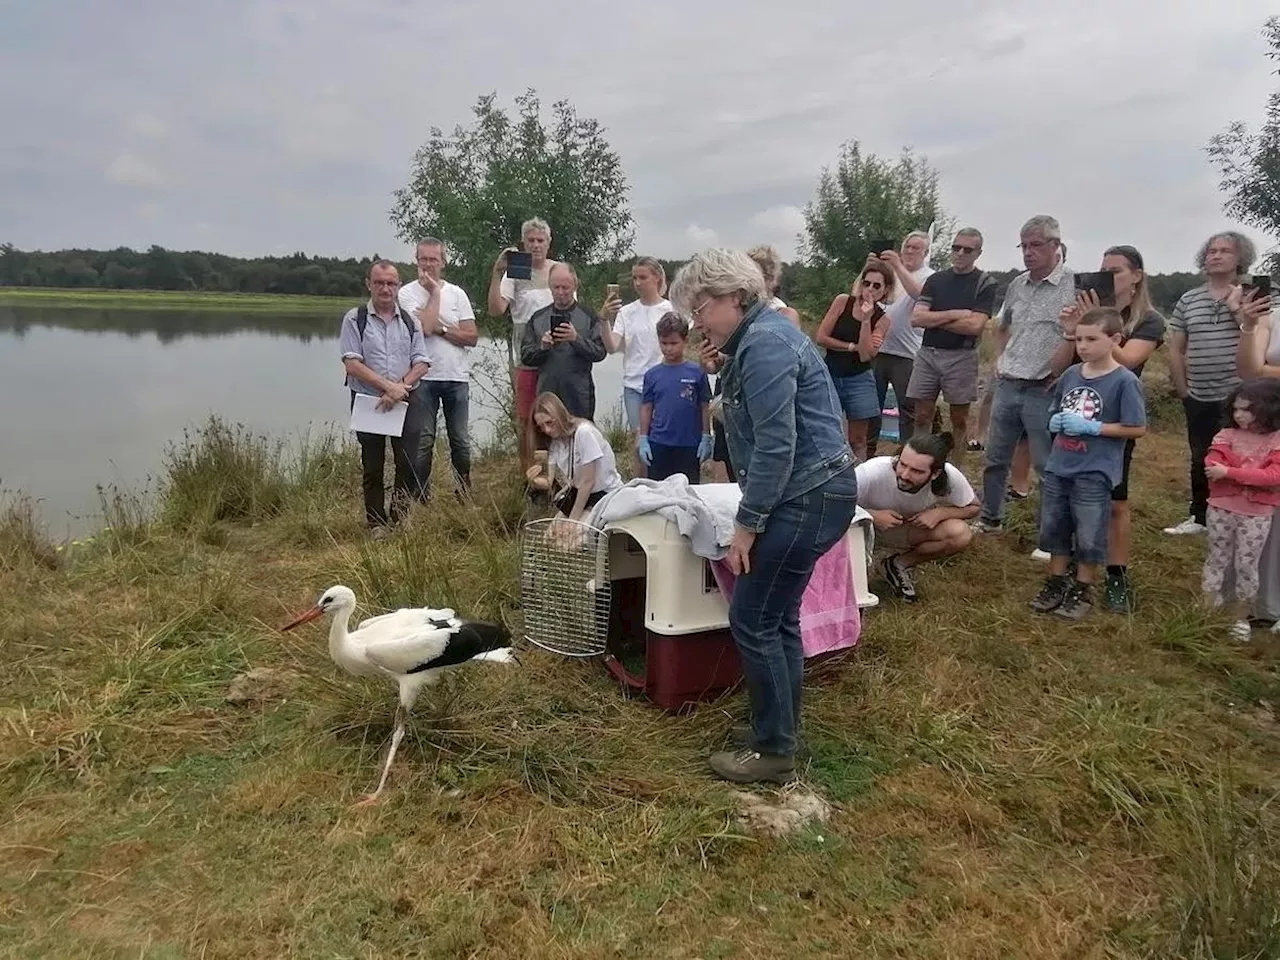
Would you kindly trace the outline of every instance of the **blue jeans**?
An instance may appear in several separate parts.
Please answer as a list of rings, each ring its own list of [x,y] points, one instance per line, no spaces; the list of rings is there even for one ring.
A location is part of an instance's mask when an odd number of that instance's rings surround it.
[[[438,415],[442,405],[453,470],[457,484],[463,490],[470,489],[469,383],[452,381],[422,381],[414,392],[415,398],[422,408],[422,428],[417,460],[417,474],[421,480],[424,496],[428,493],[437,431]]]
[[[1031,381],[1000,378],[996,386],[986,446],[986,466],[984,470],[981,520],[999,526],[1003,517],[1006,487],[1015,449],[1024,434],[1028,437],[1032,462],[1037,474],[1043,478],[1052,443],[1048,430],[1053,390],[1043,381]]]
[[[758,535],[750,555],[750,570],[736,580],[729,611],[731,633],[740,656],[752,712],[754,747],[761,752],[789,756],[794,755],[801,711],[803,659],[799,615],[801,600],[818,559],[846,534],[856,509],[857,481],[852,466],[810,492],[777,506],[768,516],[764,531]]]
[[[1107,561],[1112,484],[1106,474],[1095,471],[1066,476],[1049,471],[1041,475],[1041,515],[1039,547],[1053,556],[1073,556],[1080,564],[1101,565]]]
[[[623,387],[623,405],[629,429],[634,433],[639,430],[643,395],[642,391]]]

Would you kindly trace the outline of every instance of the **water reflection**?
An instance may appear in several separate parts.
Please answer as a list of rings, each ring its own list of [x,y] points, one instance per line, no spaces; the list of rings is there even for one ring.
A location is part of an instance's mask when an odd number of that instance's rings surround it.
[[[214,415],[269,435],[291,438],[321,430],[346,431],[347,401],[337,343],[339,316],[246,311],[241,313],[39,306],[0,307],[0,403],[7,414],[0,432],[0,488],[25,491],[40,502],[44,518],[56,536],[76,535],[96,525],[97,483],[137,488],[159,472],[167,445],[182,438],[183,430]],[[472,431],[477,445],[489,441],[508,401],[507,342],[484,338],[473,352]],[[621,393],[621,357],[614,355],[594,368],[601,415],[613,413]]]

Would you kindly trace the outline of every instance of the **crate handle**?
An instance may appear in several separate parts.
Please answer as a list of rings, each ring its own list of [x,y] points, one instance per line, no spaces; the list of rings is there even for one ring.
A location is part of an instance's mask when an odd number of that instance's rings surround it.
[[[645,680],[629,672],[617,658],[611,654],[605,654],[604,659],[604,665],[611,675],[626,687],[637,690],[645,690]]]

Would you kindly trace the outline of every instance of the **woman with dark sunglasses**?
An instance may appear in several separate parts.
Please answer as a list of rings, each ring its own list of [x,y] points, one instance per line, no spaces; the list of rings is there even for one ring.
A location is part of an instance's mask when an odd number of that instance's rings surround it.
[[[832,302],[817,330],[815,337],[816,343],[826,349],[826,362],[846,419],[848,440],[859,462],[866,459],[869,423],[881,414],[877,386],[871,363],[879,349],[891,321],[879,304],[890,297],[897,281],[889,263],[869,261],[853,286],[851,293],[838,295]]]

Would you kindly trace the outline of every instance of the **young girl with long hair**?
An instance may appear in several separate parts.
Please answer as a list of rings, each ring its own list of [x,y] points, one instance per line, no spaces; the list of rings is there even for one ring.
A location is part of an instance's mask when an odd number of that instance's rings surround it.
[[[1205,459],[1209,488],[1207,519],[1209,547],[1203,570],[1202,585],[1206,601],[1213,606],[1225,606],[1224,581],[1228,568],[1232,569],[1235,584],[1232,612],[1236,619],[1231,628],[1232,638],[1242,642],[1249,641],[1252,632],[1247,617],[1259,591],[1259,561],[1276,508],[1280,505],[1280,380],[1260,379],[1245,383],[1235,391],[1227,403],[1234,425],[1217,433]]]

